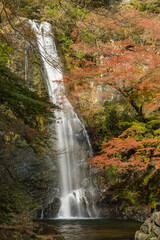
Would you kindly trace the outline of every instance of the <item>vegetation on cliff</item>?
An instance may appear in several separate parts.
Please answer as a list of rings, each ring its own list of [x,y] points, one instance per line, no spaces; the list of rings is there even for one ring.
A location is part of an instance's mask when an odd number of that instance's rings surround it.
[[[88,162],[106,172],[110,172],[109,177],[113,179],[116,171],[117,177],[126,182],[124,178],[124,173],[131,176],[131,171],[139,171],[140,175],[139,178],[147,186],[148,190],[139,189],[139,183],[134,187],[133,194],[130,194],[131,188],[126,195],[123,190],[120,198],[128,199],[131,205],[139,205],[133,199],[142,194],[147,194],[145,201],[139,201],[139,204],[150,205],[154,206],[159,197],[158,180],[155,176],[159,176],[160,160],[160,143],[159,132],[160,126],[159,103],[160,97],[159,93],[160,61],[159,48],[160,32],[159,5],[158,1],[133,1],[129,4],[121,3],[113,6],[100,5],[86,1],[80,4],[70,1],[58,1],[58,14],[51,10],[55,8],[52,2],[48,8],[49,15],[48,20],[56,23],[56,32],[59,45],[65,56],[65,81],[70,101],[72,101],[75,108],[86,121],[90,127],[91,136],[95,149],[102,149],[100,154]],[[153,189],[149,187],[154,182],[157,190],[156,195]],[[115,184],[115,190],[120,188]],[[148,173],[147,177],[144,173],[144,170]],[[65,30],[63,25],[65,21]]]
[[[24,71],[26,52],[27,46],[33,46],[33,36],[28,36],[29,27],[24,29],[25,24],[18,14],[18,5],[19,1],[1,1],[0,6],[1,15],[0,32],[0,113],[0,200],[0,224],[22,224],[26,227],[30,227],[33,217],[35,217],[36,209],[41,206],[37,200],[37,187],[39,191],[45,186],[41,177],[41,185],[33,181],[33,172],[29,174],[26,169],[29,169],[31,164],[40,171],[45,171],[42,162],[44,152],[48,144],[49,135],[47,129],[47,125],[53,120],[53,116],[52,112],[55,107],[49,100],[42,80],[35,78],[38,76],[37,72],[40,71],[40,62],[34,51],[30,50],[32,57],[32,75],[26,79]],[[36,76],[33,75],[35,71]]]

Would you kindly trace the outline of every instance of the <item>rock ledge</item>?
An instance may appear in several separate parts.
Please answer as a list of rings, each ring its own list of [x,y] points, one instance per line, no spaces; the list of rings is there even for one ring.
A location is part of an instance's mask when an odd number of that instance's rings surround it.
[[[160,203],[158,203],[156,207],[156,209],[153,214],[152,214],[150,218],[146,219],[146,220],[140,228],[141,229],[137,231],[135,235],[135,240],[160,240]]]

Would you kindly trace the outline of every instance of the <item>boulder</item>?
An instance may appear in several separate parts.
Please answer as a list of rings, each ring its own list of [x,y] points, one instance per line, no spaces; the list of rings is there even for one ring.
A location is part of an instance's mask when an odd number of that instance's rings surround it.
[[[157,210],[159,206],[159,202],[156,206],[156,210],[153,213],[150,218],[149,218],[144,222],[140,228],[140,230],[136,232],[135,236],[135,240],[160,240],[160,211],[157,211]]]
[[[149,234],[151,229],[151,221],[149,217],[140,228],[140,230],[146,234]]]
[[[155,225],[154,223],[151,230],[151,232],[157,236],[157,237],[160,236],[160,227]]]
[[[148,234],[146,234],[140,231],[137,231],[135,235],[135,240],[147,240],[148,238]]]
[[[48,205],[44,210],[44,218],[56,217],[58,213],[60,208],[61,202],[59,198],[55,197],[52,201],[52,202],[48,204]]]
[[[160,227],[160,212],[154,212],[153,216],[153,220],[156,225]]]

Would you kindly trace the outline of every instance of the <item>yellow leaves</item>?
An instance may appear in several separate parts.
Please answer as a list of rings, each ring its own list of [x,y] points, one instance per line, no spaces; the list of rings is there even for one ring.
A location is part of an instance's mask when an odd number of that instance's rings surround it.
[[[15,119],[16,121],[16,118],[11,109],[9,109],[5,111],[5,114],[10,117]]]
[[[39,126],[39,130],[43,132],[44,131],[46,130],[45,124],[44,120],[46,120],[42,117],[37,117],[37,119]]]
[[[16,139],[20,136],[19,135],[14,133],[15,132],[8,132],[10,133],[6,133],[8,134],[4,136],[5,144],[8,145],[15,143]]]

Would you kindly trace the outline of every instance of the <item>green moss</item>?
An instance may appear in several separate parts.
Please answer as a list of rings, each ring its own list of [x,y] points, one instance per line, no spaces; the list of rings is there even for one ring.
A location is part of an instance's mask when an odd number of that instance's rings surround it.
[[[118,170],[116,167],[112,166],[110,166],[106,171],[108,177],[111,184],[114,184],[112,185],[116,184],[116,183],[118,180],[119,175]]]
[[[136,192],[131,191],[126,188],[124,188],[120,190],[119,188],[119,192],[114,196],[114,200],[122,202],[121,205],[122,207],[130,205],[128,206],[138,206],[139,204],[139,196],[138,192],[134,191]]]

